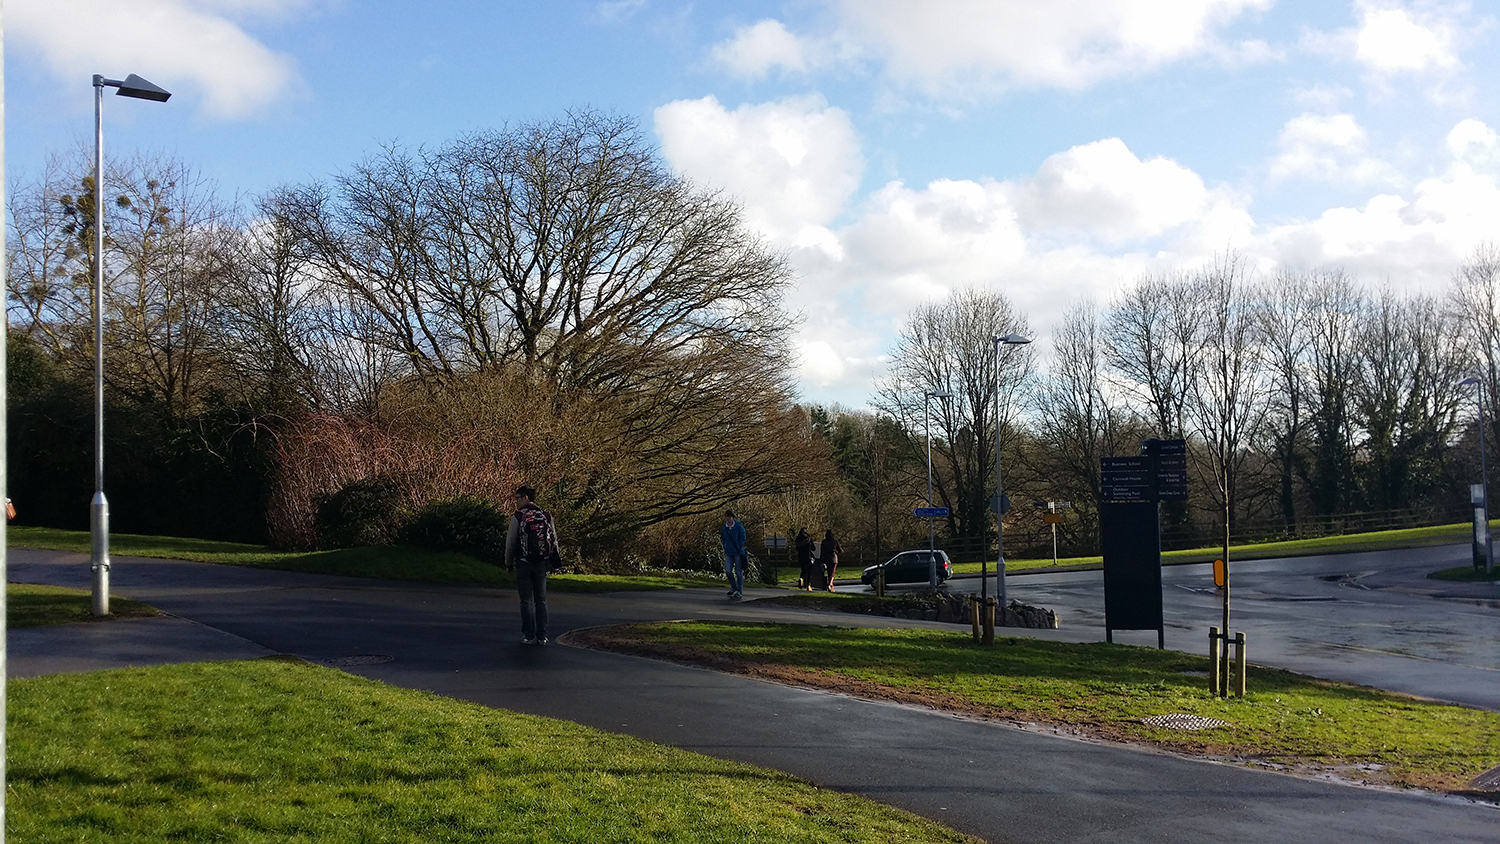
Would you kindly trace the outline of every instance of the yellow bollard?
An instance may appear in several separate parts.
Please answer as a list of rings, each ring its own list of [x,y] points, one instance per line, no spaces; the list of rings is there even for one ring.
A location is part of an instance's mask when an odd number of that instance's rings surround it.
[[[1220,631],[1218,627],[1210,627],[1209,636],[1209,655],[1210,663],[1209,682],[1211,694],[1216,695],[1222,695],[1220,680]]]
[[[1246,639],[1244,631],[1240,631],[1235,634],[1234,640],[1235,644],[1235,671],[1236,697],[1244,698],[1246,690]]]
[[[886,572],[883,566],[877,569],[877,573],[875,577],[875,593],[877,597],[884,597],[885,591]]]

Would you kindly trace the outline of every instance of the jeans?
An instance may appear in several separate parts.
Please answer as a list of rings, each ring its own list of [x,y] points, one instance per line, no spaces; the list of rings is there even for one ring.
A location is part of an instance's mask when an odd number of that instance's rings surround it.
[[[516,567],[516,581],[520,600],[523,637],[529,639],[541,639],[547,636],[546,582],[548,569],[545,564],[529,564],[521,561]]]
[[[747,554],[732,554],[726,553],[725,564],[725,569],[729,584],[730,590],[737,594],[742,593],[745,570],[748,563]]]

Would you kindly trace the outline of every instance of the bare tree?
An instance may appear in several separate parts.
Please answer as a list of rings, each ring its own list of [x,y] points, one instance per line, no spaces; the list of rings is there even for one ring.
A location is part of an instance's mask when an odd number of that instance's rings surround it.
[[[1040,449],[1036,457],[1035,475],[1045,478],[1049,496],[1073,501],[1081,517],[1075,532],[1077,541],[1089,548],[1098,546],[1098,503],[1101,491],[1100,460],[1105,457],[1134,452],[1133,444],[1126,441],[1134,431],[1127,411],[1112,398],[1106,382],[1102,330],[1096,308],[1090,302],[1071,307],[1053,338],[1052,366],[1038,380],[1035,392],[1034,427]]]
[[[1312,340],[1313,278],[1307,274],[1283,270],[1262,290],[1258,314],[1270,391],[1264,435],[1265,448],[1276,469],[1275,491],[1283,527],[1293,533],[1297,527],[1297,480],[1306,470],[1305,436],[1308,425],[1307,371]]]
[[[1000,346],[998,419],[993,335],[1030,334],[1025,319],[1002,293],[971,290],[955,294],[944,303],[921,306],[910,316],[893,355],[890,375],[878,394],[877,407],[896,420],[909,435],[912,450],[922,449],[924,393],[929,390],[948,392],[950,399],[932,402],[934,438],[934,488],[937,498],[950,509],[949,526],[950,536],[983,537],[990,517],[987,507],[994,460],[995,425],[1001,425],[1001,447],[1014,452],[1016,433],[1013,426],[1021,406],[1020,393],[1032,370],[1033,358],[1028,346]]]
[[[1120,379],[1125,389],[1142,406],[1158,437],[1171,438],[1184,436],[1187,425],[1185,417],[1188,391],[1200,344],[1198,333],[1202,303],[1193,299],[1190,280],[1182,275],[1144,276],[1106,311],[1103,330],[1107,362]]]
[[[268,204],[275,224],[293,234],[330,315],[320,323],[344,332],[350,347],[398,355],[410,390],[381,395],[382,411],[424,420],[406,432],[458,432],[481,424],[518,450],[522,474],[549,483],[548,497],[575,529],[599,540],[672,519],[702,515],[741,498],[776,493],[806,467],[794,451],[788,336],[793,323],[780,306],[790,272],[783,257],[767,250],[743,225],[737,205],[671,175],[632,121],[585,111],[556,121],[467,136],[435,149],[409,152],[391,148],[331,182],[280,191]],[[524,440],[493,428],[519,424],[532,430]]]
[[[1235,518],[1236,499],[1250,455],[1248,447],[1263,422],[1266,411],[1267,388],[1254,301],[1242,259],[1232,253],[1217,260],[1199,275],[1192,286],[1193,298],[1201,304],[1202,344],[1188,389],[1187,415],[1194,435],[1204,446],[1202,453],[1212,499],[1223,518],[1225,559]]]
[[[1321,514],[1343,513],[1351,508],[1355,493],[1354,452],[1356,437],[1353,423],[1350,391],[1358,365],[1356,344],[1365,298],[1345,273],[1335,270],[1319,273],[1312,281],[1313,291],[1309,324],[1311,329],[1309,380],[1311,454],[1306,481],[1314,508]]]
[[[1469,372],[1482,380],[1485,403],[1485,417],[1489,424],[1488,437],[1492,443],[1500,436],[1500,250],[1493,241],[1479,245],[1453,276],[1448,298],[1450,310],[1457,321],[1463,356]]]

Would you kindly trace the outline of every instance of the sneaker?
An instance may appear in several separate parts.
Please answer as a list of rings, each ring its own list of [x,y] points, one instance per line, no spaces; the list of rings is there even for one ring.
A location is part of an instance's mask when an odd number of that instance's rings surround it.
[[[736,595],[735,591],[732,589],[727,592],[727,597],[733,599]]]
[[[544,636],[537,638],[535,644],[546,646],[549,642],[549,639]]]
[[[530,637],[523,637],[520,643],[523,645],[534,645],[538,643],[537,639]]]
[[[732,599],[737,601],[742,599],[742,593],[736,592],[732,594]]]

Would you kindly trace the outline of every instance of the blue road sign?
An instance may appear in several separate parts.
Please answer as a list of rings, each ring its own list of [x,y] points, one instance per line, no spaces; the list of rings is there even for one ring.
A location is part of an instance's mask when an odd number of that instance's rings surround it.
[[[950,513],[949,508],[943,507],[921,507],[913,509],[914,516],[921,518],[944,518],[948,517]]]

